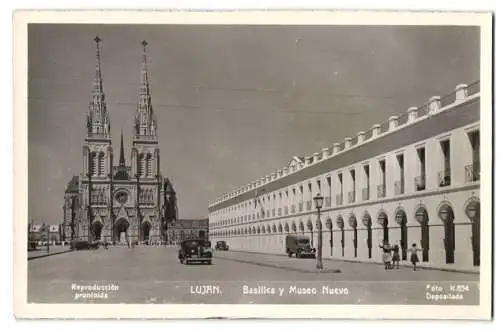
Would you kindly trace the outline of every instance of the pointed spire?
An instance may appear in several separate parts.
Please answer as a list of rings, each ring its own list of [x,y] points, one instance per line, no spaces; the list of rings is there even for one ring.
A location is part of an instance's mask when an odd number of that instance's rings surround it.
[[[124,149],[123,144],[123,130],[122,128],[121,135],[120,152],[119,166],[124,167],[125,165]]]
[[[143,51],[141,71],[141,85],[139,91],[139,97],[135,123],[134,138],[140,138],[137,136],[146,137],[150,140],[156,140],[156,121],[152,106],[151,95],[151,91],[149,77],[147,55],[147,50],[148,42],[144,40],[140,43],[143,47]]]
[[[95,95],[99,97],[100,100],[104,101],[104,96],[102,79],[101,68],[100,48],[100,44],[102,40],[99,36],[95,36],[94,40],[96,44],[96,74],[94,82],[94,86],[93,91]]]
[[[87,117],[87,136],[95,138],[101,138],[110,139],[110,122],[105,99],[101,69],[101,44],[102,40],[98,35],[94,39],[96,46],[96,69],[92,92],[92,98],[89,104],[89,111]]]

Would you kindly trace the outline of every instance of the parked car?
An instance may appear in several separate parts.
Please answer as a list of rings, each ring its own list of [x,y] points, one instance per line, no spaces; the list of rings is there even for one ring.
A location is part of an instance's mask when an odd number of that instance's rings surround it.
[[[192,262],[199,262],[202,264],[212,264],[212,255],[211,242],[203,239],[191,239],[182,241],[179,248],[178,255],[179,262],[186,265]]]
[[[227,245],[226,241],[217,241],[216,243],[215,250],[219,250],[228,251],[229,247],[229,245]]]
[[[293,254],[297,258],[301,258],[305,257],[314,258],[316,253],[316,249],[311,247],[310,240],[307,236],[293,235],[286,235],[286,254],[291,258]]]
[[[83,250],[98,249],[100,245],[100,243],[96,241],[97,242],[91,242],[83,240],[75,240],[70,243],[70,248],[73,250]]]

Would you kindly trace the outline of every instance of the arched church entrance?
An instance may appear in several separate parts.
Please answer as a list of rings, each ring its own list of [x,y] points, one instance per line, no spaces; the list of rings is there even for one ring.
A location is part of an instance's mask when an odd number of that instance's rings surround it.
[[[94,241],[98,241],[101,240],[101,236],[102,230],[103,227],[101,222],[97,221],[92,224],[92,238]]]
[[[115,224],[114,235],[113,241],[119,243],[123,244],[127,244],[128,240],[128,234],[129,222],[123,218],[118,220]]]
[[[144,242],[145,242],[149,241],[150,237],[151,224],[148,222],[143,222],[141,226],[141,236],[140,240]]]

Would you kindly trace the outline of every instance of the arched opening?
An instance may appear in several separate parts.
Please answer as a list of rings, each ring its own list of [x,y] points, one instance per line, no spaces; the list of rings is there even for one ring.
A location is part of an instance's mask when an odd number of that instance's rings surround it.
[[[307,223],[307,228],[310,233],[311,241],[311,246],[315,247],[314,246],[314,240],[313,229],[313,225],[311,220],[308,220]]]
[[[345,236],[344,221],[341,215],[340,214],[337,218],[336,223],[337,223],[337,227],[341,229],[341,253],[342,257],[344,257],[345,251]]]
[[[349,218],[349,224],[353,230],[353,234],[354,236],[353,241],[354,253],[354,257],[357,258],[358,240],[358,239],[357,220],[354,214],[351,214]]]
[[[372,257],[373,238],[372,225],[372,220],[370,214],[366,211],[363,216],[363,223],[367,229],[367,242],[366,240],[368,251],[368,258],[371,259]]]
[[[468,217],[471,221],[472,231],[472,236],[471,241],[472,239],[473,261],[473,266],[480,266],[480,203],[478,199],[469,203],[466,208],[466,213]]]
[[[90,176],[95,176],[97,175],[98,167],[98,157],[96,152],[92,152],[90,155],[89,166],[89,173],[92,175]]]
[[[421,229],[421,240],[420,244],[422,249],[422,262],[429,262],[429,249],[430,245],[429,222],[428,214],[425,206],[420,206],[417,210],[415,214],[416,219],[419,224]]]
[[[388,219],[387,214],[383,211],[381,211],[378,216],[377,219],[379,223],[383,228],[383,242],[385,242],[389,243],[389,236]]]
[[[145,242],[149,241],[150,237],[151,224],[148,222],[143,222],[141,226],[141,234],[140,241]]]
[[[333,224],[331,219],[329,217],[326,222],[326,226],[329,231],[330,235],[329,243],[330,245],[330,256],[333,256]]]
[[[290,232],[290,227],[288,223],[285,223],[285,232],[288,233]]]
[[[256,234],[257,231],[255,227],[256,226],[252,227],[252,234]]]
[[[93,222],[92,227],[92,240],[95,241],[100,241],[101,239],[101,235],[103,226],[101,222],[97,221],[98,222]]]
[[[305,229],[304,224],[301,220],[299,223],[299,232],[302,234],[304,234]]]
[[[278,225],[278,232],[281,233],[283,232],[283,227],[281,223]]]
[[[439,217],[444,225],[445,236],[444,241],[445,250],[446,258],[445,260],[446,264],[453,264],[455,260],[455,253],[454,255],[455,247],[455,233],[454,214],[453,210],[450,205],[444,203],[439,209]]]
[[[152,174],[152,156],[149,152],[146,157],[145,172],[146,170],[146,177],[150,177]]]
[[[270,234],[268,233],[271,233],[271,226],[269,225],[267,225],[266,232],[266,233]]]
[[[118,242],[122,244],[126,244],[128,241],[128,231],[129,225],[128,221],[122,218],[123,219],[119,219],[115,224],[114,235],[113,242]]]
[[[406,215],[405,211],[401,209],[400,209],[396,211],[395,219],[396,217],[396,222],[400,227],[400,235],[401,259],[403,260],[407,260],[408,238],[407,218]]]
[[[104,158],[104,152],[101,151],[99,154],[98,162],[99,166],[98,176],[103,176],[105,175]]]
[[[272,228],[272,232],[275,233],[277,232],[277,228],[275,224],[273,224]]]
[[[295,222],[292,222],[291,229],[293,233],[296,233],[297,231],[297,227]]]
[[[144,169],[145,155],[142,153],[140,153],[138,158],[137,161],[137,174],[141,177],[142,177],[144,173]]]

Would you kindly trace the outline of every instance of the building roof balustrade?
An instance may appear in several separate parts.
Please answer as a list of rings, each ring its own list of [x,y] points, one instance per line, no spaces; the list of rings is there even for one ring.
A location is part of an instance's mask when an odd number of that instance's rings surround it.
[[[411,107],[404,113],[398,116],[393,116],[387,121],[380,125],[375,124],[361,136],[359,132],[355,138],[346,137],[342,143],[334,143],[331,148],[323,148],[320,153],[315,153],[311,156],[304,157],[304,163],[297,163],[297,167],[289,166],[287,172],[283,171],[281,176],[278,175],[271,179],[269,175],[255,185],[258,187],[264,186],[272,181],[286,177],[317,163],[324,161],[341,153],[348,150],[352,147],[360,146],[364,143],[370,142],[389,133],[400,129],[416,121],[422,120],[437,113],[441,112],[445,108],[453,108],[453,105],[457,105],[467,100],[479,97],[480,89],[480,81],[476,81],[468,85],[464,84],[457,85],[454,92],[446,95],[442,97],[438,96],[434,96],[425,104],[419,107]],[[239,194],[231,194],[226,197],[223,196],[214,203],[217,204],[224,202],[237,196]],[[245,190],[244,193],[249,190]]]

